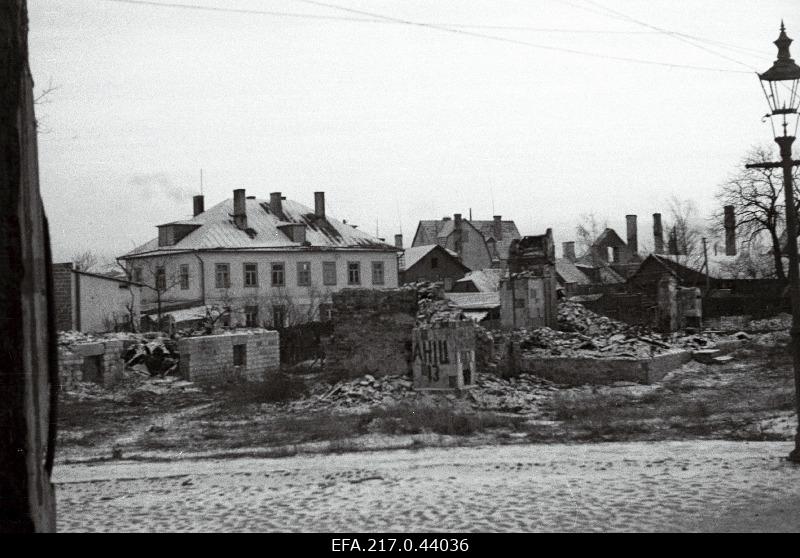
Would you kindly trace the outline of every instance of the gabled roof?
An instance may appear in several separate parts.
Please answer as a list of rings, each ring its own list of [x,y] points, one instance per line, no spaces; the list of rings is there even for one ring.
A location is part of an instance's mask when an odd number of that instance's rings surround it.
[[[708,276],[715,279],[729,280],[734,279],[743,278],[737,262],[737,256],[717,255],[708,255]],[[694,258],[690,259],[682,255],[652,254],[650,257],[661,263],[667,269],[674,274],[680,275],[680,268],[684,268],[698,274],[707,275],[702,257]]]
[[[599,275],[601,285],[602,284],[608,284],[625,283],[625,279],[615,271],[607,264],[603,265],[586,265],[576,261],[575,265],[577,269],[586,275],[586,276],[591,278],[592,271]]]
[[[458,260],[458,254],[450,250],[444,248],[437,244],[431,244],[429,245],[406,248],[403,256],[404,264],[403,270],[407,270],[411,268],[430,252],[435,250],[443,252],[455,260],[457,264],[467,270],[469,269]]]
[[[282,200],[283,219],[279,218],[270,210],[268,200],[248,198],[246,202],[247,230],[238,229],[233,220],[233,199],[228,199],[189,220],[178,221],[179,225],[198,225],[198,227],[173,245],[159,247],[157,237],[127,253],[122,258],[190,250],[245,250],[249,249],[278,250],[302,249],[303,245],[290,239],[279,227],[291,224],[306,224],[306,241],[312,248],[329,249],[349,249],[391,251],[399,251],[396,247],[390,245],[369,234],[330,217],[318,218],[311,208],[290,200]]]
[[[573,262],[566,258],[556,259],[555,270],[564,283],[586,284],[590,284],[591,280],[582,272],[578,268]]]
[[[503,260],[507,258],[510,244],[512,240],[522,238],[513,220],[501,220],[502,239],[494,238],[494,220],[474,220],[462,219],[462,223],[466,223],[482,235],[485,241],[491,238],[495,240],[497,252]],[[414,239],[420,246],[435,243],[444,244],[445,240],[454,230],[454,221],[451,219],[443,220],[420,220]]]
[[[493,268],[488,269],[472,271],[455,283],[465,283],[472,282],[479,292],[495,292],[499,291],[499,283],[504,270]]]

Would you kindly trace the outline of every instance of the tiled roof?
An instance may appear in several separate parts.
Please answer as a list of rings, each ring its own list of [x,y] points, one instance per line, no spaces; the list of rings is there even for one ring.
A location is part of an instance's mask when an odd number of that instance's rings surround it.
[[[201,225],[172,246],[158,247],[158,237],[122,256],[128,257],[156,251],[160,253],[185,250],[244,249],[299,249],[303,245],[293,241],[277,227],[293,223],[306,225],[306,240],[311,246],[326,249],[351,249],[397,251],[394,247],[369,234],[328,216],[323,219],[316,218],[313,209],[291,200],[282,200],[283,219],[272,213],[267,200],[247,198],[246,202],[247,230],[238,229],[233,221],[233,199],[228,199],[189,220],[180,221],[180,225]]]
[[[557,274],[560,276],[565,283],[590,284],[591,280],[582,272],[577,268],[573,262],[564,258],[556,259],[556,263],[555,265]]]
[[[454,303],[463,310],[476,310],[497,308],[500,304],[499,292],[463,293],[449,292],[445,293],[445,297]]]

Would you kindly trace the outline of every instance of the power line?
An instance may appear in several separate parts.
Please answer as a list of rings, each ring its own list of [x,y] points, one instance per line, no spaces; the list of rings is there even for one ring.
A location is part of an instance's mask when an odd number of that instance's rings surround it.
[[[99,0],[107,2],[143,6],[230,13],[323,20],[342,21],[365,23],[393,23],[420,27],[534,48],[617,61],[666,67],[725,73],[749,73],[744,71],[641,59],[610,55],[534,43],[502,36],[490,35],[468,31],[464,28],[490,28],[512,30],[520,30],[525,26],[485,26],[454,24],[440,24],[407,20],[326,3],[307,0],[295,0],[305,3],[367,16],[369,17],[349,17],[328,15],[221,7],[158,1],[154,0]],[[589,30],[581,30],[529,28],[543,31],[562,32],[596,32]]]
[[[314,0],[294,0],[306,4],[329,8],[391,21],[408,25],[415,26],[491,40],[527,46],[540,49],[569,53],[598,58],[643,64],[689,69],[730,73],[751,73],[742,71],[692,65],[680,64],[601,54],[573,49],[544,45],[493,35],[482,34],[446,26],[392,17],[381,14],[346,7]]]

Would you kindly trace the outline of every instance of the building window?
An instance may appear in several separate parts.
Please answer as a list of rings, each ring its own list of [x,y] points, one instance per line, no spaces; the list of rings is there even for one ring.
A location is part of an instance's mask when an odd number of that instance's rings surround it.
[[[285,286],[285,264],[282,262],[278,262],[276,263],[272,263],[271,268],[271,280],[272,286]]]
[[[166,276],[165,269],[162,265],[156,268],[155,277],[155,286],[157,290],[162,291],[166,290]]]
[[[273,321],[272,319],[273,327],[277,328],[281,328],[285,326],[286,318],[286,308],[283,306],[272,306],[272,313]]]
[[[135,282],[142,283],[142,268],[140,267],[134,267],[133,270],[133,281]]]
[[[360,262],[348,262],[348,285],[358,285],[361,283],[360,274]]]
[[[185,265],[180,265],[180,287],[183,291],[189,289],[189,266],[184,264]]]
[[[297,286],[310,286],[311,282],[311,266],[310,262],[297,262]]]
[[[327,286],[335,286],[337,283],[337,267],[335,261],[331,261],[327,262],[323,262],[323,284]]]
[[[245,327],[258,327],[258,306],[245,306]]]
[[[372,264],[372,285],[384,285],[384,263],[381,261],[373,261]]]
[[[437,269],[438,267],[438,258],[436,257],[432,257],[430,261],[430,265],[431,269]]]
[[[215,267],[215,288],[230,288],[230,271],[229,264],[225,263],[218,263]]]
[[[247,353],[246,348],[246,344],[234,344],[233,347],[233,366],[246,366],[246,355]]]
[[[258,287],[258,267],[256,263],[244,263],[243,267],[244,285],[246,287]]]

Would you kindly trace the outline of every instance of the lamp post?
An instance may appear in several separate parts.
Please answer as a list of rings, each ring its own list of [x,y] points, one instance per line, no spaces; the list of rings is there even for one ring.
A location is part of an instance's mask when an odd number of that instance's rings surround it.
[[[758,76],[771,111],[767,115],[772,126],[774,138],[780,149],[781,161],[748,165],[747,168],[782,168],[785,196],[787,245],[789,264],[789,278],[792,312],[791,345],[795,382],[795,403],[798,419],[798,425],[795,437],[795,447],[788,457],[791,461],[800,463],[800,273],[798,266],[798,246],[797,239],[798,223],[793,188],[793,167],[800,163],[792,160],[792,147],[798,127],[798,109],[800,105],[800,93],[797,88],[800,81],[800,68],[791,57],[789,47],[793,40],[786,35],[784,25],[782,20],[779,38],[774,43],[778,49],[778,56],[771,68]],[[778,129],[774,120],[778,121]]]

